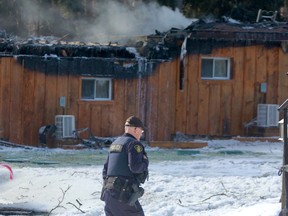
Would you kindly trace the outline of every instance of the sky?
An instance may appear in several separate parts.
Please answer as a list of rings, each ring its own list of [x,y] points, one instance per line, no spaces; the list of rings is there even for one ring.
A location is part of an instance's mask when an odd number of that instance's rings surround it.
[[[147,216],[225,216],[278,216],[281,209],[280,199],[282,187],[282,177],[278,175],[283,159],[283,142],[272,142],[250,141],[241,142],[235,139],[226,140],[203,140],[208,143],[208,147],[197,149],[177,149],[169,150],[146,147],[150,161],[149,169],[150,171],[149,180],[142,185],[145,190],[145,195],[139,199]],[[0,147],[0,161],[12,167],[13,173],[13,180],[9,178],[9,170],[4,167],[0,167],[0,207],[19,207],[41,211],[49,212],[53,215],[65,215],[104,216],[104,203],[99,199],[102,186],[102,179],[101,175],[103,164],[107,154],[107,149],[97,150],[31,149]]]

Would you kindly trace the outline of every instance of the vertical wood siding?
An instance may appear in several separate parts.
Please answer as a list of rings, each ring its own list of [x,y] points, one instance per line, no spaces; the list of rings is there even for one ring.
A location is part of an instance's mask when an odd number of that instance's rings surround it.
[[[176,106],[180,111],[176,110],[176,116],[181,119],[176,126],[176,130],[184,133],[198,135],[213,135],[217,136],[230,135],[244,135],[244,123],[250,121],[257,116],[257,104],[261,103],[276,104],[281,104],[288,96],[288,87],[287,89],[288,77],[284,74],[288,69],[287,61],[288,55],[284,53],[281,48],[268,48],[260,46],[252,46],[231,48],[214,49],[212,53],[208,55],[193,54],[187,57],[189,64],[186,64],[185,75],[187,78],[185,80],[185,91],[179,91],[177,94],[178,98]],[[232,59],[232,80],[201,80],[201,57],[227,57]],[[261,83],[267,83],[267,93],[260,93],[260,87]],[[180,122],[186,118],[186,129]],[[184,107],[186,107],[186,112],[183,112]]]
[[[24,108],[23,104],[26,93],[23,87],[23,82],[24,70],[22,66],[17,64],[12,64],[16,60],[12,59],[10,71],[6,71],[11,74],[10,75],[10,80],[8,80],[9,84],[10,98],[10,113],[8,123],[9,121],[8,129],[9,127],[9,132],[12,142],[20,143],[23,139],[24,131],[24,125],[23,123],[25,111],[27,112],[28,108],[27,106],[24,110]],[[26,121],[25,124],[26,126]]]
[[[1,135],[6,138],[10,137],[10,126],[9,122],[10,120],[9,116],[11,115],[11,106],[10,102],[11,96],[11,84],[10,86],[11,75],[10,70],[11,72],[11,58],[0,58],[1,62],[0,69],[1,70],[0,77],[0,102],[1,100],[0,107],[0,125]]]
[[[245,131],[242,123],[251,121],[257,114],[257,103],[275,103],[279,105],[288,98],[288,78],[285,74],[288,70],[288,55],[279,48],[267,48],[263,46],[249,46],[216,49],[209,55],[194,54],[185,57],[184,66],[184,82],[183,89],[180,89],[180,63],[179,59],[159,64],[151,75],[135,78],[113,79],[113,101],[80,101],[81,85],[81,76],[75,73],[77,65],[73,59],[64,59],[60,61],[56,59],[44,60],[40,63],[42,72],[37,71],[31,67],[27,68],[13,57],[0,57],[0,133],[1,137],[15,143],[38,146],[38,129],[44,125],[54,124],[55,115],[74,115],[76,120],[76,128],[90,127],[95,136],[117,136],[123,133],[124,120],[131,115],[137,115],[143,120],[148,129],[145,134],[147,141],[161,141],[170,140],[172,135],[178,132],[196,135],[243,135]],[[232,59],[232,80],[201,80],[201,59],[203,57],[227,57]],[[66,97],[66,109],[60,108],[59,101],[61,96]],[[260,93],[260,83],[267,83],[267,93]]]

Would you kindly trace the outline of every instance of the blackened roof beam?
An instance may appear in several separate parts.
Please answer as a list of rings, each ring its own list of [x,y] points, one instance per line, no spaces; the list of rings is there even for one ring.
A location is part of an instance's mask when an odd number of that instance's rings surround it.
[[[241,31],[237,32],[228,32],[211,30],[207,30],[205,31],[193,31],[193,33],[190,38],[199,39],[213,39],[232,40],[236,41],[243,40],[249,40],[256,41],[260,42],[260,41],[264,42],[269,41],[274,42],[287,41],[288,39],[288,34],[283,32],[284,33],[272,32],[245,32]]]
[[[126,47],[110,46],[94,46],[72,45],[49,45],[29,44],[20,44],[18,49],[12,54],[17,55],[38,55],[36,56],[54,55],[60,57],[92,57],[113,58],[135,58],[135,54],[128,51]]]

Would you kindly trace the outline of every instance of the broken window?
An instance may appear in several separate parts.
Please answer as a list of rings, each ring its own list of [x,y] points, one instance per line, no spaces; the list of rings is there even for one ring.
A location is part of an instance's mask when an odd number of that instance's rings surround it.
[[[106,78],[83,78],[82,81],[81,95],[81,99],[88,100],[111,100],[112,96],[112,79]]]
[[[230,79],[230,72],[231,74],[230,68],[231,62],[230,58],[202,58],[201,65],[201,78],[204,79],[212,79],[225,80]]]

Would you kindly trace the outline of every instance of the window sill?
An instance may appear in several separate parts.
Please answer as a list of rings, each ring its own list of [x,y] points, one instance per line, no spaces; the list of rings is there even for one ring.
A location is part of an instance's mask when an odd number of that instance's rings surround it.
[[[80,99],[78,102],[78,104],[85,104],[89,103],[90,104],[105,105],[114,105],[114,101],[112,100],[86,100],[88,99],[84,100]]]

